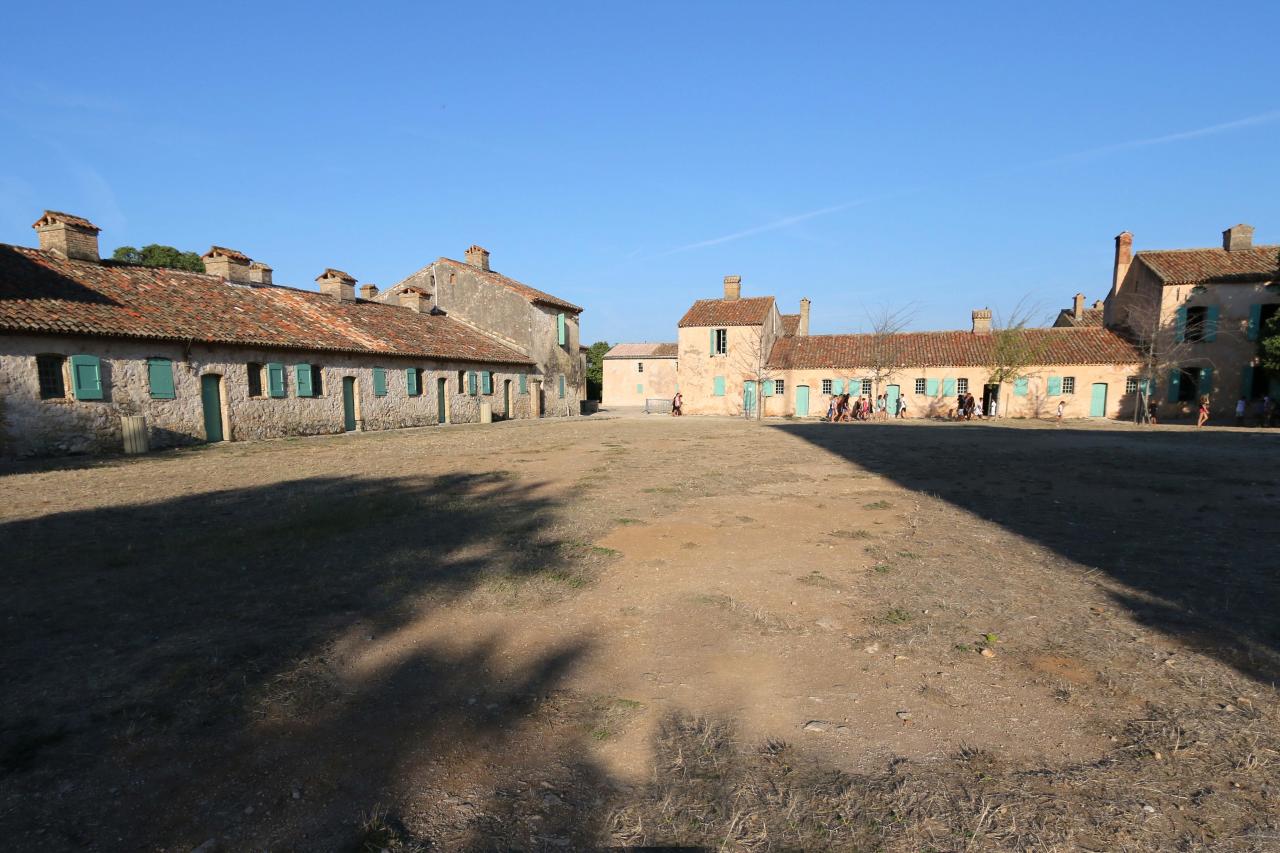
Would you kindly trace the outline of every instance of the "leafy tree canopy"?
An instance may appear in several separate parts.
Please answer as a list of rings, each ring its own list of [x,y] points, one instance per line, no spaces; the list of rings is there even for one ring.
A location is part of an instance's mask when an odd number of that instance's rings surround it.
[[[590,345],[588,349],[587,373],[588,395],[590,399],[602,399],[603,371],[603,356],[611,349],[611,345],[603,340]]]
[[[1280,371],[1280,312],[1270,318],[1266,323],[1260,344],[1261,358],[1264,367],[1270,371]]]
[[[122,246],[115,249],[112,256],[114,260],[150,267],[175,269],[203,273],[205,268],[200,256],[194,252],[184,252],[171,246],[156,244],[149,244],[140,249],[130,246]]]

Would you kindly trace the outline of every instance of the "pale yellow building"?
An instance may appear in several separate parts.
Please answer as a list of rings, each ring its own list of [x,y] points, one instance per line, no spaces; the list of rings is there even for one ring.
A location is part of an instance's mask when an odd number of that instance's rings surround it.
[[[677,390],[677,343],[625,343],[614,346],[602,359],[603,376],[602,405],[606,407],[620,407],[645,406],[648,400],[672,400]]]

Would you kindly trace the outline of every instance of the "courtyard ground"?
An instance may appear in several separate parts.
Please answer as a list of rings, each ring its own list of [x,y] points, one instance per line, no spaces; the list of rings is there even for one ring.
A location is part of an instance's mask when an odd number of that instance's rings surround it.
[[[651,416],[416,430],[217,446],[138,458],[18,464],[1,475],[0,540],[6,590],[0,602],[0,835],[11,850],[245,850],[582,849],[606,845],[698,844],[729,849],[1036,850],[1267,850],[1280,848],[1280,736],[1274,684],[1280,669],[1280,434],[1104,425],[899,423],[838,425]]]

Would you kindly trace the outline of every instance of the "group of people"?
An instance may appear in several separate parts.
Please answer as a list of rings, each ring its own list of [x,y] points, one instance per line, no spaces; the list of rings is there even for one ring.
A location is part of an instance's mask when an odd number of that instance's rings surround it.
[[[869,396],[860,396],[855,399],[848,393],[831,395],[828,412],[824,419],[829,422],[844,422],[878,420],[884,420],[890,417],[890,403],[887,394],[881,394],[873,399]],[[899,396],[894,403],[893,418],[907,418],[907,405],[905,399]]]
[[[956,406],[950,411],[949,415],[950,419],[957,420],[971,420],[977,415],[981,416],[982,414],[974,396],[970,393],[962,393],[957,395]]]

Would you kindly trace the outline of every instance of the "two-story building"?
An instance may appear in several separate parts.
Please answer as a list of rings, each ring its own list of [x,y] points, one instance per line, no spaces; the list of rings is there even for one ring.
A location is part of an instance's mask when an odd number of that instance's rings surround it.
[[[370,290],[369,298],[394,304],[405,292],[415,292],[435,310],[498,339],[507,346],[530,358],[536,367],[533,396],[539,416],[579,414],[581,401],[586,398],[585,362],[580,350],[580,329],[581,307],[497,272],[490,268],[490,252],[474,244],[465,252],[465,263],[441,256],[380,294]]]

